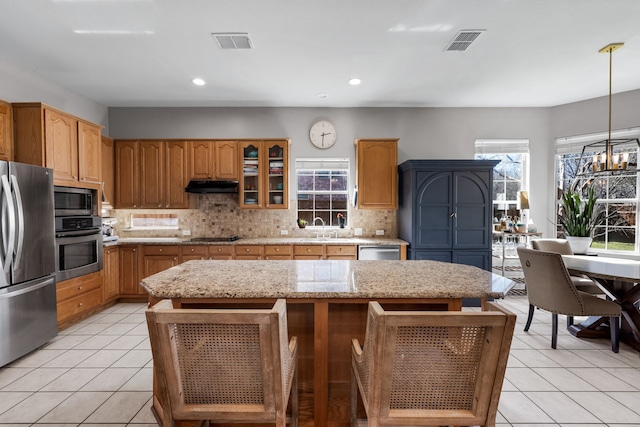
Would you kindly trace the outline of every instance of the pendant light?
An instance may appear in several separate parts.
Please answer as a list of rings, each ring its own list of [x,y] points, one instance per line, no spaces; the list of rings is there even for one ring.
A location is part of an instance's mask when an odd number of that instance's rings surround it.
[[[633,144],[640,149],[640,141],[637,139],[611,139],[612,115],[612,57],[613,52],[623,46],[625,43],[612,43],[599,50],[600,53],[609,53],[609,100],[608,108],[609,112],[608,121],[608,135],[607,139],[589,144],[584,146],[578,164],[580,168],[579,176],[606,173],[610,174],[632,170],[637,170],[637,165],[631,169],[629,161],[629,150]]]

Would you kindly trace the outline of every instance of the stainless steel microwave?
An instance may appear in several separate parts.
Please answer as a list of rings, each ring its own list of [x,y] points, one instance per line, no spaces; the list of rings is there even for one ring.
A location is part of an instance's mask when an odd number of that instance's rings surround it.
[[[56,217],[69,216],[88,216],[97,214],[97,205],[96,190],[59,186],[54,186],[54,205]]]

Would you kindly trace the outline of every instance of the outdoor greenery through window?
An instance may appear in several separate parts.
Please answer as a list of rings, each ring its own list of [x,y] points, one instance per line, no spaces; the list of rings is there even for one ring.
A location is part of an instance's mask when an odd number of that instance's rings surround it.
[[[594,230],[593,241],[591,248],[611,251],[638,252],[637,232],[638,186],[638,179],[636,170],[623,171],[607,174],[589,174],[590,163],[579,164],[580,152],[560,153],[557,157],[558,208],[561,204],[560,195],[568,189],[578,193],[583,199],[587,197],[588,188],[592,186],[598,199],[597,206],[605,212],[605,221]],[[637,149],[631,149],[627,147],[626,151],[630,153],[629,162],[634,170],[637,163]],[[585,153],[584,157],[590,159],[597,153]],[[558,236],[564,236],[564,232],[559,225],[558,230]],[[584,176],[579,175],[586,172]]]
[[[515,219],[520,213],[518,209],[518,192],[528,189],[529,162],[528,145],[528,140],[476,140],[476,150],[475,159],[492,160],[499,160],[499,164],[495,166],[493,174],[493,212],[494,222],[505,216]]]
[[[342,214],[345,220],[345,224],[348,224],[349,165],[348,159],[297,159],[296,164],[297,192],[297,208],[298,218],[306,220],[310,226],[321,225],[320,221],[314,224],[314,219],[319,217],[324,221],[326,226],[338,226],[338,213]]]

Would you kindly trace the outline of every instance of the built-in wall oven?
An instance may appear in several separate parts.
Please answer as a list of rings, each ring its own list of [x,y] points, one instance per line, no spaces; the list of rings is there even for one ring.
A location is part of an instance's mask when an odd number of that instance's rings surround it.
[[[55,187],[55,232],[56,254],[56,278],[58,282],[102,270],[102,222],[100,217],[94,214],[97,210],[95,194],[95,190],[63,187]]]

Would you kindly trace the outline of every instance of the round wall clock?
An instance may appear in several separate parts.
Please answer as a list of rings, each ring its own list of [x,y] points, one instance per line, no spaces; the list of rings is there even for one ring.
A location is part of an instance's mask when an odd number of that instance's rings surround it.
[[[311,143],[318,148],[322,149],[326,149],[332,147],[336,143],[337,139],[337,135],[335,127],[332,123],[326,120],[320,120],[313,124],[310,129],[309,136]]]

